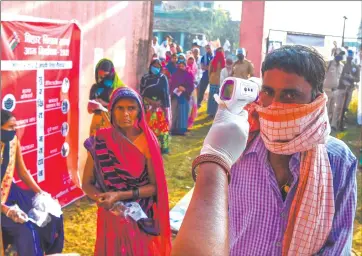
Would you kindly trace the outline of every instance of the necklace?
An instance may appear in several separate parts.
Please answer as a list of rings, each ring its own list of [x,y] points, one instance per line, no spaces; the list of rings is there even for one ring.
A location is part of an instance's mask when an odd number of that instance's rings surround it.
[[[290,190],[290,178],[283,186],[282,185],[280,189],[286,193],[288,193]]]

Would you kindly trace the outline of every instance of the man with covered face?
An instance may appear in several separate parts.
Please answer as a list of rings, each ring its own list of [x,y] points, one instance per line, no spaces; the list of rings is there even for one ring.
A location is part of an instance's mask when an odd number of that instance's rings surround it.
[[[328,98],[327,107],[329,119],[331,123],[332,130],[335,131],[337,130],[337,124],[340,113],[335,112],[335,106],[338,105],[338,101],[343,102],[343,96],[341,96],[341,92],[337,91],[337,90],[344,66],[342,62],[345,52],[340,48],[338,48],[335,53],[334,59],[328,62],[326,72],[323,89],[326,94]],[[340,105],[344,103],[339,103]],[[342,100],[337,99],[341,98]]]
[[[336,128],[342,131],[345,129],[344,124],[345,116],[345,112],[346,112],[351,101],[353,92],[357,87],[357,85],[360,80],[360,70],[359,66],[352,62],[354,55],[353,50],[347,50],[347,60],[343,68],[343,69],[336,92],[336,103],[334,107],[334,112],[338,118],[338,123],[336,119],[332,121],[332,127]]]
[[[245,58],[246,54],[246,50],[243,48],[241,48],[237,50],[237,56],[238,60],[234,63],[233,68],[232,76],[235,77],[245,79],[247,79],[253,76],[254,74],[254,67],[252,63],[248,60]]]
[[[353,223],[356,211],[357,191],[356,173],[357,169],[357,159],[345,143],[330,136],[330,127],[326,108],[327,96],[322,89],[325,75],[325,63],[322,56],[314,49],[298,45],[281,47],[267,55],[262,66],[262,85],[258,101],[246,107],[247,113],[234,114],[220,104],[212,126],[205,140],[200,154],[193,163],[193,172],[196,183],[192,199],[173,247],[173,255],[286,255],[350,255],[353,235]]]

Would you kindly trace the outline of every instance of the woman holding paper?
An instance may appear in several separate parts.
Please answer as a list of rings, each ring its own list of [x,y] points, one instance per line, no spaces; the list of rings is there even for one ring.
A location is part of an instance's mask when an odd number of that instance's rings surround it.
[[[180,59],[177,64],[178,64],[178,68],[176,72],[172,75],[170,88],[171,94],[172,123],[171,133],[175,135],[184,135],[187,131],[188,127],[189,107],[189,103],[191,95],[194,89],[194,81],[192,74],[186,70],[186,62]]]
[[[149,69],[149,72],[142,77],[140,85],[140,92],[142,96],[145,109],[147,123],[157,137],[161,148],[161,153],[165,154],[169,153],[169,138],[170,114],[170,99],[169,86],[168,81],[165,75],[160,72],[162,68],[161,63],[159,59],[156,59],[151,62]]]
[[[97,237],[95,248],[95,254],[100,256],[109,255],[157,255],[166,256],[170,254],[171,246],[171,237],[169,219],[168,195],[162,157],[156,137],[146,123],[141,98],[134,90],[123,86],[113,92],[109,106],[112,126],[104,129],[98,130],[95,135],[87,139],[84,144],[89,153],[84,172],[83,181],[83,191],[98,204]],[[137,220],[123,217],[116,214],[115,209],[119,201],[124,202],[137,202],[149,218]]]
[[[34,207],[32,200],[36,196],[45,194],[34,180],[31,174],[27,170],[21,152],[21,147],[18,139],[16,135],[16,120],[12,113],[5,110],[1,110],[1,134],[0,151],[1,173],[1,224],[4,246],[6,249],[10,243],[15,245],[17,252],[19,256],[38,256],[46,254],[50,254],[61,253],[63,248],[64,240],[63,219],[51,216],[51,221],[44,227],[40,227],[29,221],[27,213]],[[18,176],[31,190],[24,190],[14,183],[13,180],[15,169],[16,169]]]
[[[113,91],[118,88],[124,86],[123,82],[119,78],[115,70],[114,65],[111,60],[107,59],[101,59],[96,66],[95,73],[95,77],[96,83],[91,87],[89,99],[90,101],[88,105],[88,111],[90,114],[94,113],[90,129],[90,135],[94,135],[97,130],[101,128],[110,126],[109,118],[109,114],[103,110],[107,109],[110,97]]]

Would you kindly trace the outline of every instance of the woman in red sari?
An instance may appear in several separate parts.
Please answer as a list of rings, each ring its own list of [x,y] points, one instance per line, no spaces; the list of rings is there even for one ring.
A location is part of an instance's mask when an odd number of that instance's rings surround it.
[[[197,91],[196,89],[197,85],[196,78],[198,70],[197,65],[193,56],[190,56],[187,61],[187,64],[186,69],[193,77],[193,78],[195,89],[192,93],[190,99],[190,103],[189,101],[190,106],[188,122],[188,129],[191,129],[197,116],[198,107],[197,104]]]
[[[136,255],[170,255],[171,245],[171,237],[169,219],[168,195],[162,157],[156,137],[147,125],[145,121],[141,97],[135,91],[129,88],[123,87],[114,91],[109,104],[112,127],[99,130],[96,135],[87,139],[84,144],[89,153],[84,172],[83,183],[83,189],[88,196],[98,202],[97,237],[95,248],[95,255]],[[137,222],[132,219],[114,215],[111,210],[115,203],[120,202],[137,202],[149,218]],[[150,219],[154,220],[150,225],[141,221]],[[148,227],[154,232],[146,232]]]

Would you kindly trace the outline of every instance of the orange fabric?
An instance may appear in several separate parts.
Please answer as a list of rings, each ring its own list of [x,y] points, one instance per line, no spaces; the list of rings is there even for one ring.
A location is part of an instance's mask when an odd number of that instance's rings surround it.
[[[98,130],[102,128],[106,128],[111,127],[110,119],[109,114],[103,111],[95,113],[94,112],[90,128],[90,136],[94,136]]]
[[[318,109],[322,107],[324,103],[325,102],[321,101],[314,104],[309,104],[305,105],[303,104],[288,104],[288,108],[284,109],[280,109],[278,112],[278,115],[274,115],[274,113],[268,112],[259,112],[259,116],[264,119],[275,122],[286,122],[291,121],[302,118],[303,117],[309,115],[314,112]]]
[[[309,104],[290,104],[274,103],[266,108],[253,104],[246,109],[250,112],[251,122],[250,128],[255,132],[260,122],[260,134],[268,150],[274,153],[284,155],[291,155],[297,152],[301,152],[301,158],[299,182],[292,204],[289,216],[288,223],[283,242],[283,256],[290,255],[311,255],[317,253],[324,244],[331,230],[335,210],[334,205],[333,178],[325,144],[330,132],[330,127],[326,108],[327,96],[324,94],[318,97],[315,101]],[[257,115],[252,111],[258,111]]]
[[[145,134],[142,132],[133,142],[133,143],[140,152],[148,159],[152,158],[151,157],[151,156],[148,146],[147,140]]]

